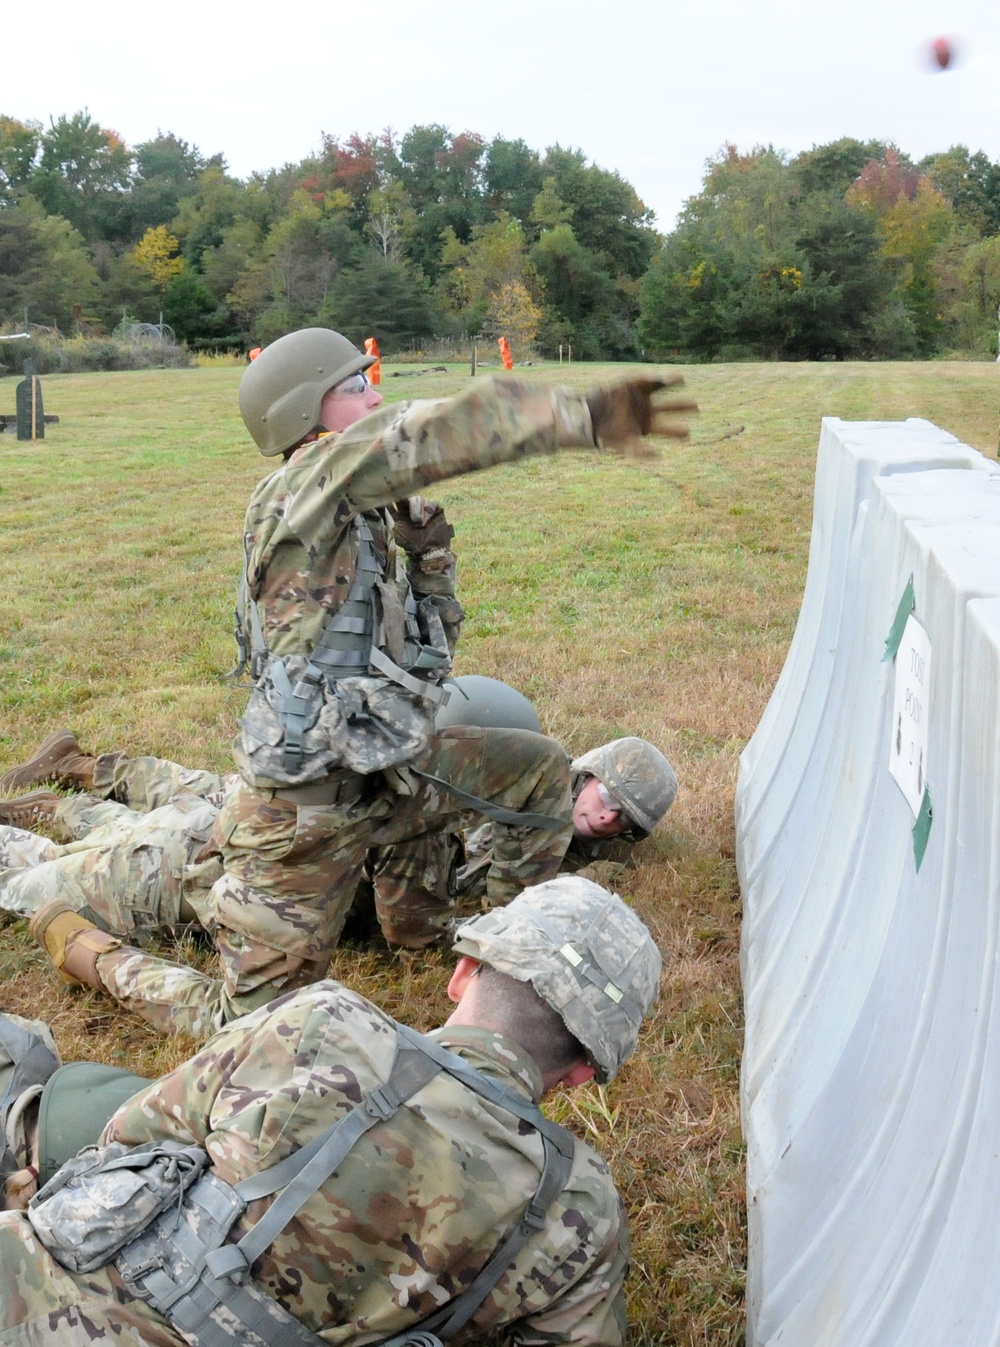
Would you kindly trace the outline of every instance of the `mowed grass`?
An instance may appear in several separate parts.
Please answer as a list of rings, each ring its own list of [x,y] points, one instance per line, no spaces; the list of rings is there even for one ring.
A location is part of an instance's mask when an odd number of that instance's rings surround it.
[[[634,1259],[629,1295],[634,1344],[735,1344],[743,1340],[744,1196],[738,1093],[741,1017],[738,971],[739,899],[733,857],[732,803],[739,754],[759,720],[793,633],[807,564],[815,455],[822,415],[893,420],[924,416],[990,456],[996,454],[1000,373],[993,364],[748,364],[688,369],[687,390],[702,406],[688,443],[660,442],[658,458],[635,460],[575,451],[449,482],[438,490],[457,529],[461,594],[468,613],[457,670],[503,677],[535,699],[545,728],[575,754],[618,735],[636,733],[659,744],[676,765],[682,789],[667,820],[615,882],[652,928],[666,958],[662,997],[636,1055],[612,1086],[554,1099],[550,1109],[608,1155],[631,1211]],[[195,370],[51,377],[43,381],[46,409],[61,418],[36,445],[0,435],[0,491],[5,581],[0,598],[0,767],[19,760],[51,729],[69,724],[88,748],[155,753],[224,771],[246,693],[218,678],[233,662],[232,609],[245,501],[265,471],[235,410],[239,367]],[[49,1018],[66,1057],[91,1056],[153,1075],[171,1067],[192,1045],[158,1038],[100,996],[66,993],[19,923],[7,927],[0,950],[1,1008]],[[344,947],[332,973],[420,1028],[429,1028],[446,1014],[447,957]],[[425,373],[386,364],[382,391],[390,398],[451,396],[468,384],[467,368]],[[518,374],[582,387],[621,375],[623,366],[535,366]],[[0,411],[13,411],[15,379],[0,381]],[[211,965],[211,954],[191,947],[183,955]]]

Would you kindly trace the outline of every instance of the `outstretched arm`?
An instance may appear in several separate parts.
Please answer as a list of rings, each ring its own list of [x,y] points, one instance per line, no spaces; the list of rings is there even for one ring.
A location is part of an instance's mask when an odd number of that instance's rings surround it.
[[[387,406],[345,430],[332,444],[323,439],[299,452],[284,469],[296,500],[285,519],[288,529],[302,537],[316,537],[324,531],[320,518],[333,498],[341,498],[343,515],[380,507],[425,491],[442,480],[503,463],[573,447],[599,448],[627,454],[646,453],[645,438],[652,435],[685,436],[688,430],[676,417],[696,409],[693,403],[663,396],[682,382],[680,376],[652,377],[645,375],[582,393],[509,379],[478,382],[454,399]]]

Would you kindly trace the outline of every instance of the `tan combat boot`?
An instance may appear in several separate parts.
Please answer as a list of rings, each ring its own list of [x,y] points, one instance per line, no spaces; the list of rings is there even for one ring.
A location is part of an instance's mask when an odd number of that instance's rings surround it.
[[[51,822],[61,797],[50,791],[44,790],[36,790],[13,799],[0,801],[0,825],[12,827],[28,831],[36,831],[39,826],[43,826]]]
[[[124,941],[102,930],[84,917],[63,899],[55,899],[45,904],[36,911],[29,924],[30,933],[46,952],[64,982],[99,990],[103,989],[96,967],[98,955],[120,948]]]
[[[64,728],[47,737],[39,746],[31,758],[0,777],[0,792],[55,782],[75,790],[87,790],[93,787],[96,758],[83,753],[74,733]]]

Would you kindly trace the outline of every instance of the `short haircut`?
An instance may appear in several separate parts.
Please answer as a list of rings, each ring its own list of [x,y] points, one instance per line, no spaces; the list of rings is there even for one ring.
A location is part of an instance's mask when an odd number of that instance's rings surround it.
[[[480,969],[476,1003],[477,1013],[489,1027],[497,1029],[516,1041],[535,1061],[544,1074],[563,1075],[580,1062],[588,1060],[585,1048],[566,1026],[561,1017],[534,989],[530,982],[520,981],[484,963]]]

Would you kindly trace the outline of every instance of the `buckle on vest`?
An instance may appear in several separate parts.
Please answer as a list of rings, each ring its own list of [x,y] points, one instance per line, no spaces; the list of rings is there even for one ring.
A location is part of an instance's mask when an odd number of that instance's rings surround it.
[[[397,1092],[386,1085],[382,1085],[370,1090],[364,1101],[364,1110],[370,1116],[384,1121],[392,1117],[399,1108],[401,1101]]]

